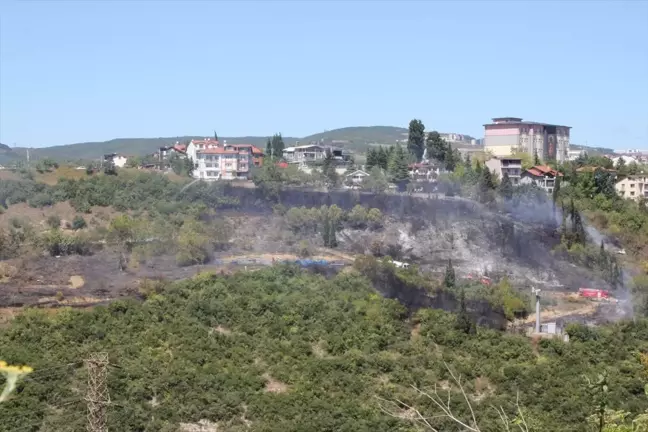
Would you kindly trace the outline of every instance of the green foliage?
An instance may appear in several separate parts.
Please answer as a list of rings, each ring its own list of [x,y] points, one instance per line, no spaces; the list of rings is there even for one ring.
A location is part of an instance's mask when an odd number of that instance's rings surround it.
[[[505,172],[503,176],[502,180],[499,186],[498,191],[499,193],[504,199],[509,200],[513,197],[513,186],[508,175],[509,174]]]
[[[452,261],[449,259],[445,270],[444,281],[444,286],[448,288],[454,288],[456,283],[456,277],[454,269],[452,265]]]
[[[383,193],[389,188],[389,183],[381,168],[375,165],[370,171],[368,177],[363,178],[362,188],[367,191],[377,194]]]
[[[447,145],[444,139],[440,135],[437,131],[431,131],[427,136],[426,140],[427,156],[429,159],[438,161],[444,164],[447,146]]]
[[[461,377],[483,431],[499,431],[499,418],[491,406],[501,406],[513,417],[517,393],[526,418],[534,418],[538,430],[557,432],[587,432],[596,404],[582,376],[596,376],[603,368],[609,371],[608,407],[630,413],[627,420],[636,419],[648,406],[643,390],[646,373],[636,353],[648,338],[648,322],[640,320],[590,330],[597,336],[584,342],[575,338],[569,344],[545,339],[535,346],[527,338],[479,328],[467,333],[458,325],[458,317],[438,310],[422,309],[410,315],[397,301],[380,298],[365,278],[351,272],[327,279],[283,266],[220,277],[205,275],[168,286],[147,284],[145,302],[123,300],[88,311],[67,309],[55,314],[30,309],[0,331],[3,358],[12,364],[29,364],[35,368],[30,378],[19,382],[14,396],[0,406],[0,431],[16,431],[28,424],[34,430],[82,430],[85,423],[83,395],[87,379],[81,361],[94,351],[109,351],[111,365],[108,376],[112,404],[109,409],[108,430],[178,430],[179,423],[195,423],[202,419],[217,423],[225,430],[245,430],[245,420],[261,431],[414,431],[410,424],[382,413],[376,396],[415,405],[440,430],[459,430],[437,417],[434,405],[411,390],[410,384],[430,391],[450,379],[443,363],[447,362]],[[278,394],[266,391],[269,378],[285,385]],[[469,414],[467,408],[457,406],[457,415]],[[450,393],[453,404],[461,399],[461,394]]]
[[[421,160],[424,152],[425,142],[425,127],[422,121],[417,119],[412,119],[409,124],[408,139],[407,149],[408,148],[409,153],[413,154],[417,162]]]
[[[87,224],[85,220],[82,216],[78,215],[76,216],[75,216],[72,222],[72,229],[77,230],[78,230],[86,228]]]
[[[65,234],[59,229],[53,228],[43,235],[41,239],[44,248],[51,256],[72,255],[89,255],[91,252],[91,244],[88,238],[87,238],[81,234]]]
[[[410,181],[410,177],[408,167],[408,159],[407,154],[403,148],[398,144],[392,154],[388,163],[388,171],[392,180],[401,190],[405,190],[406,184]]]
[[[47,218],[46,222],[49,227],[53,229],[57,229],[59,228],[61,224],[61,220],[59,216],[57,215],[51,215]]]

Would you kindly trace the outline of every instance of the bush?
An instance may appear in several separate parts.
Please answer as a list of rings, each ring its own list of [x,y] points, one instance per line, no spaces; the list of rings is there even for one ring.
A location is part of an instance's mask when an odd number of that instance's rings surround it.
[[[58,229],[52,229],[42,237],[42,242],[44,247],[51,256],[74,255],[72,254],[83,255],[91,255],[91,243],[86,237],[82,237],[78,235],[66,235]]]
[[[59,216],[57,215],[52,215],[47,218],[46,222],[49,227],[54,229],[55,228],[59,228],[61,224],[61,220]]]
[[[77,230],[86,228],[87,224],[85,220],[82,216],[78,215],[73,219],[72,224],[72,229]]]

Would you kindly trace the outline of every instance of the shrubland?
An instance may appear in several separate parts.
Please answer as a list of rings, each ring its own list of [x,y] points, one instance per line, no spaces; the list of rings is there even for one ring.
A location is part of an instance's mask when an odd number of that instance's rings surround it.
[[[28,364],[36,370],[19,384],[14,396],[0,406],[0,430],[66,431],[83,429],[86,373],[80,361],[95,351],[108,351],[111,363],[108,379],[112,402],[108,409],[109,429],[176,431],[180,423],[195,423],[203,419],[219,425],[219,430],[298,431],[410,431],[419,430],[409,421],[407,405],[424,413],[431,425],[444,431],[465,430],[439,415],[439,408],[410,386],[432,393],[435,386],[445,400],[448,392],[454,414],[468,422],[471,416],[458,387],[453,385],[450,372],[459,376],[482,431],[503,431],[496,408],[500,406],[509,417],[516,417],[518,403],[531,431],[589,431],[589,418],[598,410],[597,394],[587,383],[605,371],[607,375],[606,409],[627,413],[626,425],[648,407],[643,390],[648,372],[645,357],[648,322],[641,319],[594,329],[575,325],[569,330],[573,340],[568,344],[554,340],[542,340],[532,343],[526,338],[479,327],[467,333],[457,324],[458,316],[438,310],[408,310],[398,302],[379,297],[367,278],[352,270],[327,279],[286,265],[225,276],[203,275],[176,284],[149,285],[145,290],[146,301],[122,300],[87,311],[63,310],[54,315],[34,310],[17,317],[8,328],[0,330],[2,357],[11,364]],[[398,414],[399,419],[386,414],[383,410]]]

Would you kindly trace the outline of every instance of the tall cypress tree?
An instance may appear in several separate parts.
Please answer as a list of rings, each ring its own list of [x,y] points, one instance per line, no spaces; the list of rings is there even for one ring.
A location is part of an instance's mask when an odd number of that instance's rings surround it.
[[[456,283],[456,277],[454,269],[452,264],[451,259],[448,259],[448,263],[446,267],[444,279],[444,285],[448,288],[454,288]]]
[[[415,157],[417,162],[421,160],[424,151],[425,141],[425,127],[422,121],[417,119],[412,119],[409,124],[408,143],[407,147],[410,153],[412,153]]]

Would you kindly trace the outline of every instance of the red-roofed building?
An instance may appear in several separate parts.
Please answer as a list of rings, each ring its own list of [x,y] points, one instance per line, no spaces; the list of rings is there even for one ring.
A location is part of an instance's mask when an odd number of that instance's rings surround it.
[[[264,152],[257,147],[251,144],[224,144],[225,149],[230,149],[250,151],[252,155],[252,161],[253,165],[257,167],[261,167],[263,163]]]
[[[544,165],[539,165],[530,168],[522,173],[521,178],[521,184],[534,184],[543,189],[549,194],[553,193],[556,178],[562,177],[563,174],[548,166]]]
[[[229,145],[224,142],[222,146],[217,140],[206,138],[203,140],[192,140],[187,147],[186,152],[189,158],[193,161],[194,165],[193,177],[210,181],[222,179],[247,179],[253,158],[253,146],[242,144]]]

